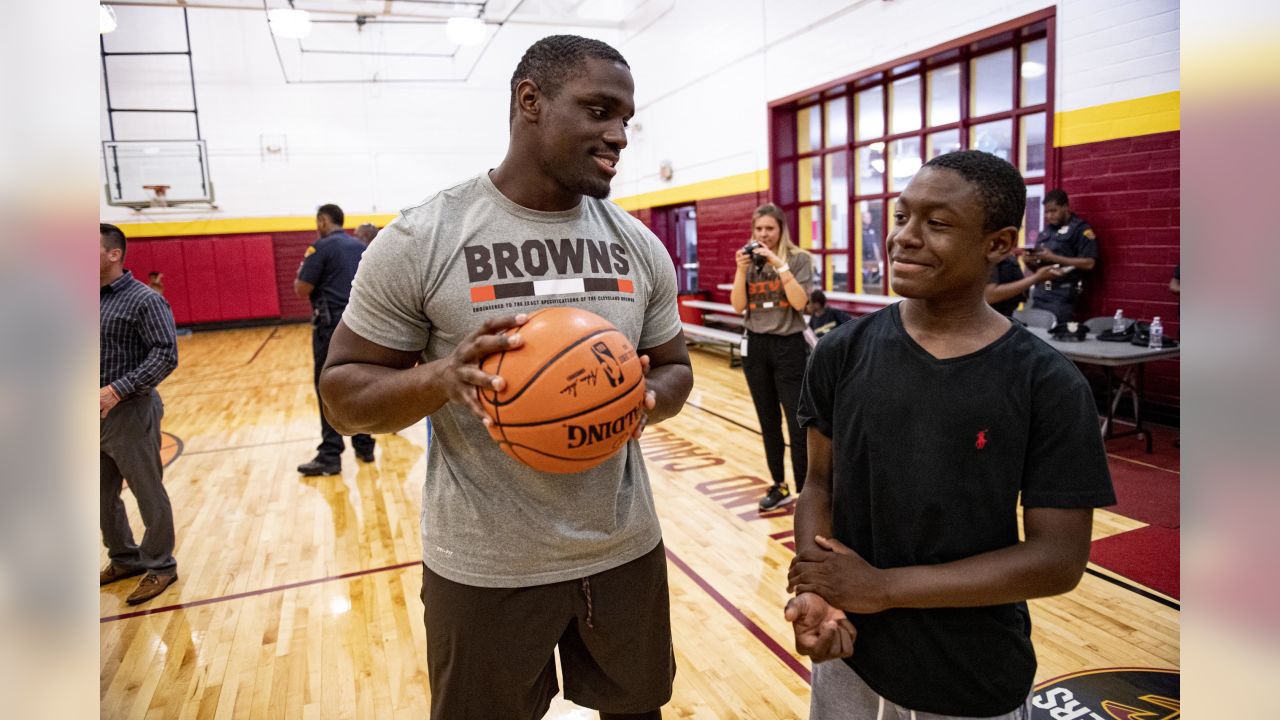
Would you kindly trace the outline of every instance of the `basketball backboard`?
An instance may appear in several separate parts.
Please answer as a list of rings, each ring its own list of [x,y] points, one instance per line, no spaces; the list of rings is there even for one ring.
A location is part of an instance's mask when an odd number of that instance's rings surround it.
[[[190,204],[214,204],[214,191],[209,176],[206,143],[202,140],[159,140],[155,141],[109,140],[102,143],[106,182],[105,187],[107,204],[138,209]]]

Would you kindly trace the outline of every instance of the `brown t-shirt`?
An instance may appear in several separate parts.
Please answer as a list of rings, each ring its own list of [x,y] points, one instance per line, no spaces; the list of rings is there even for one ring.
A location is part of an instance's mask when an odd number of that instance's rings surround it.
[[[766,263],[761,271],[757,271],[753,265],[747,269],[747,309],[744,325],[748,331],[763,334],[789,335],[803,332],[806,326],[803,315],[803,308],[793,308],[787,300],[781,279],[772,267]],[[788,265],[796,280],[809,293],[812,289],[813,269],[811,255],[796,248],[787,260]]]

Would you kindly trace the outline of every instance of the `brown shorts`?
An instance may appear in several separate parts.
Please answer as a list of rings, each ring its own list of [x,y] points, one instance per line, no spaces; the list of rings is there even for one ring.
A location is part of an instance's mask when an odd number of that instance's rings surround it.
[[[543,716],[559,689],[553,652],[559,646],[566,698],[579,705],[607,713],[630,714],[655,710],[670,700],[675,671],[670,625],[668,586],[664,546],[661,542],[652,551],[628,564],[581,579],[524,588],[485,588],[454,583],[423,567],[423,586],[432,720],[534,720]]]

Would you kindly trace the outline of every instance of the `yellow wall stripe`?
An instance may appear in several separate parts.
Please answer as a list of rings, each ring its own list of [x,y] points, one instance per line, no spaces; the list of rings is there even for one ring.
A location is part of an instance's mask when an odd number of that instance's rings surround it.
[[[140,223],[116,223],[128,238],[264,233],[315,230],[315,216],[280,216],[276,217],[212,218],[189,221],[148,222]],[[345,227],[352,228],[367,222],[383,227],[395,218],[396,214],[380,214],[345,215]]]
[[[1054,135],[1056,148],[1180,130],[1180,90],[1166,93],[1075,110],[1056,113]]]
[[[1180,91],[1167,93],[1059,113],[1055,113],[1055,146],[1062,147],[1180,130]],[[135,238],[280,232],[314,230],[314,216],[282,216],[275,217],[219,218],[172,222],[117,223],[129,238]],[[769,170],[760,170],[614,199],[618,205],[629,211],[765,191],[769,189]],[[345,224],[349,229],[368,221],[382,228],[394,218],[394,214],[348,215]]]
[[[769,173],[766,169],[736,175],[615,199],[617,204],[627,211],[670,205],[755,192],[767,191],[769,184]]]

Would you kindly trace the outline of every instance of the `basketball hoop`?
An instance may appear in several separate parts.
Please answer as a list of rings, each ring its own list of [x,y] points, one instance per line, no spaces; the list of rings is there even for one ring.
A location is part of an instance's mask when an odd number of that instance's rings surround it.
[[[166,195],[170,187],[169,185],[144,185],[143,188],[148,191],[151,207],[163,208],[168,206]]]

